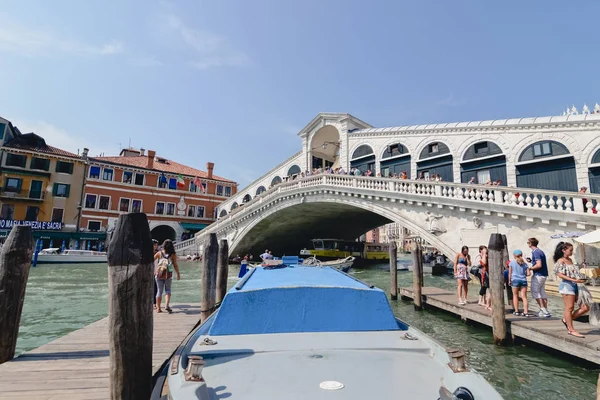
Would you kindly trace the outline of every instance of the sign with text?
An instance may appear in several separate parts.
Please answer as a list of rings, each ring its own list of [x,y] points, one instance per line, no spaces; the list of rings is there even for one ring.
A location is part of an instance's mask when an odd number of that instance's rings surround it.
[[[55,222],[33,221],[11,220],[0,219],[0,229],[10,229],[14,226],[22,225],[25,226],[31,226],[33,230],[62,230],[62,222]]]

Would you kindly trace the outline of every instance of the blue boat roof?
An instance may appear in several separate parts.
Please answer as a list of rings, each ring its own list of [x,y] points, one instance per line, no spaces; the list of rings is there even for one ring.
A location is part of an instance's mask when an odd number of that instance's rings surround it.
[[[273,269],[257,268],[228,292],[215,316],[210,321],[209,335],[232,335],[311,332],[340,332],[392,330],[407,329],[405,325],[398,322],[393,314],[385,293],[381,290],[370,286],[334,269],[327,267],[297,267]]]

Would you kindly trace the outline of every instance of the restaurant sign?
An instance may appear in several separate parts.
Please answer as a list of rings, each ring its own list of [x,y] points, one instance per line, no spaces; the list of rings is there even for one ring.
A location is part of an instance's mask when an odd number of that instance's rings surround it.
[[[10,229],[14,226],[22,225],[25,226],[31,226],[33,230],[62,230],[62,222],[53,222],[33,221],[11,220],[0,219],[0,229]]]

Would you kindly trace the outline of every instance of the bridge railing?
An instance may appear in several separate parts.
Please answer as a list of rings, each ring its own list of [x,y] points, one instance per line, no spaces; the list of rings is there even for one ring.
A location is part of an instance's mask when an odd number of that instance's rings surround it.
[[[444,199],[453,199],[483,203],[494,203],[517,207],[521,207],[571,213],[585,213],[590,216],[600,216],[596,209],[600,202],[600,195],[586,193],[568,192],[499,186],[480,185],[449,182],[434,182],[418,180],[403,180],[395,178],[372,177],[330,174],[318,174],[275,185],[243,205],[233,210],[225,216],[218,219],[217,225],[224,223],[230,218],[246,209],[261,203],[273,195],[303,189],[322,186],[330,187],[351,188],[386,193],[403,193],[430,197],[430,201],[434,202],[435,198]]]

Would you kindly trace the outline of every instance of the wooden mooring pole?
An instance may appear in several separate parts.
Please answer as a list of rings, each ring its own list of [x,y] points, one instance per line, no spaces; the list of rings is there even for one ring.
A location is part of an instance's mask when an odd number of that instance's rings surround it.
[[[492,325],[494,340],[495,344],[502,345],[506,343],[507,335],[505,316],[504,293],[504,256],[505,244],[502,235],[495,233],[491,234],[488,246],[488,261],[490,281],[490,291],[492,299]]]
[[[506,265],[508,261],[510,261],[506,235],[502,233],[502,238],[504,246],[503,253],[502,251],[503,263],[503,273],[506,268],[507,268]],[[512,302],[513,296],[512,289],[506,282],[506,296],[507,304],[511,306],[512,306]]]
[[[112,400],[149,399],[152,391],[152,364],[153,320],[152,302],[153,292],[153,270],[154,264],[152,239],[146,215],[141,212],[120,215],[111,238],[108,251],[109,320],[108,327],[109,342],[110,396]]]
[[[219,242],[218,258],[217,267],[216,292],[216,301],[219,305],[223,300],[226,294],[227,290],[228,269],[228,265],[229,261],[228,258],[229,252],[227,239],[221,239]]]
[[[14,357],[28,277],[32,259],[33,245],[32,230],[30,226],[13,226],[13,227],[0,252],[0,364],[9,361]]]
[[[203,261],[202,282],[201,305],[201,310],[200,319],[202,323],[211,315],[215,308],[217,271],[218,253],[219,251],[217,237],[215,233],[211,233],[209,236],[209,242],[204,249]]]
[[[422,309],[422,298],[423,276],[423,264],[422,251],[420,243],[413,242],[411,246],[411,251],[413,258],[413,297],[414,309],[418,311]]]
[[[390,262],[389,260],[390,270],[390,296],[391,300],[398,300],[398,293],[397,270],[397,246],[395,240],[391,240],[389,248],[389,256]]]

